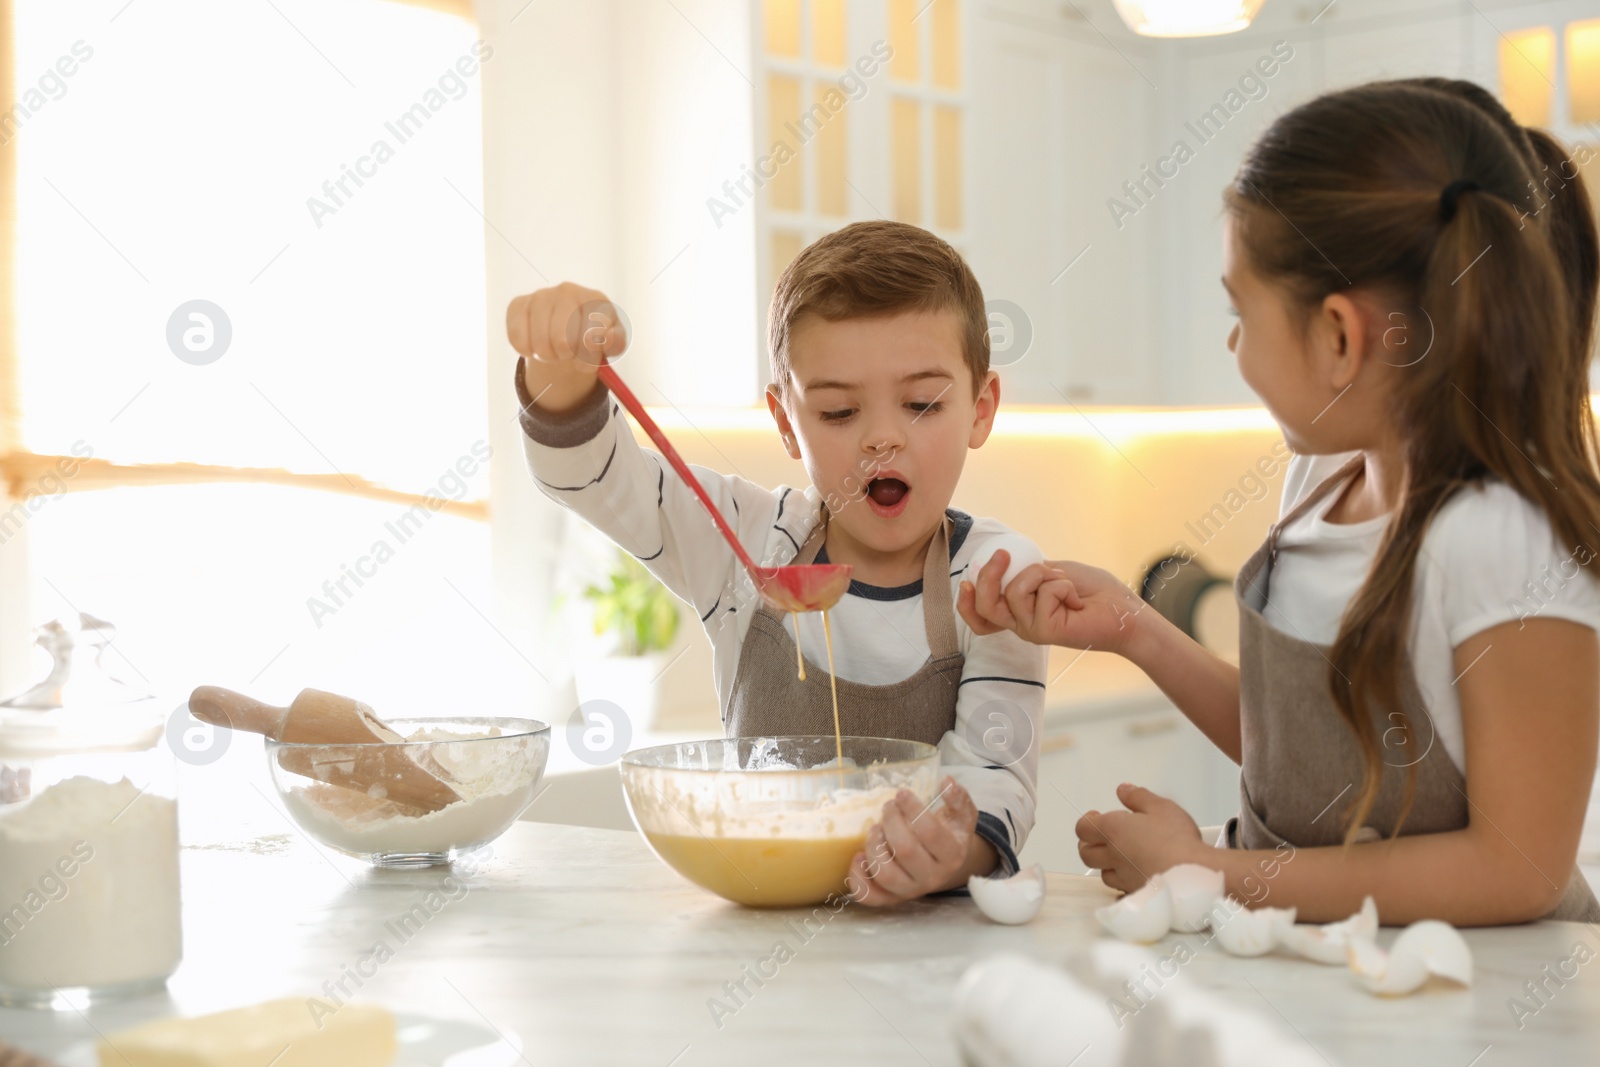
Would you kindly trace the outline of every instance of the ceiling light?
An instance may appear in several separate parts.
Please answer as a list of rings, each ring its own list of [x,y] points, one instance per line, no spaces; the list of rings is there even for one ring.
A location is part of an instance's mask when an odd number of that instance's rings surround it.
[[[1266,0],[1114,0],[1115,7],[1123,20],[1133,31],[1142,35],[1156,37],[1193,37],[1232,33],[1246,28]]]

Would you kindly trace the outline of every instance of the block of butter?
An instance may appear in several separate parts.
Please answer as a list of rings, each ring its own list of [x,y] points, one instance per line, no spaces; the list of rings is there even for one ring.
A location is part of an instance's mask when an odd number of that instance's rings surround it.
[[[98,1060],[101,1067],[389,1067],[396,1054],[395,1022],[391,1014],[379,1006],[351,1003],[339,1007],[314,999],[282,999],[199,1017],[164,1019],[110,1035],[98,1043]]]

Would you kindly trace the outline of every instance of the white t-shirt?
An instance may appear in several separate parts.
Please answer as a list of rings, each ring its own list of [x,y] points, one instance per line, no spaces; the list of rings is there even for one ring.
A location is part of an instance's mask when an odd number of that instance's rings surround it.
[[[899,587],[882,587],[853,582],[848,593],[830,613],[834,637],[834,660],[838,678],[868,685],[888,685],[904,680],[922,667],[932,653],[926,635],[921,581]],[[999,549],[1007,550],[1012,558],[1005,577],[1009,579],[1026,566],[1044,561],[1044,555],[1033,542],[995,520],[950,511],[954,524],[951,548],[952,605],[960,581],[972,579]],[[996,651],[1003,657],[978,664],[982,672],[1020,670],[1024,685],[1038,680],[1033,673],[1038,656],[1023,644],[1006,643]],[[826,665],[825,633],[821,613],[800,614],[800,639],[807,658],[818,665]],[[972,656],[971,630],[956,613],[957,633],[966,655]],[[786,632],[794,638],[794,614],[781,616]],[[1004,684],[993,687],[992,696],[1011,694]],[[967,671],[964,682],[980,685],[977,675]],[[808,490],[807,504],[815,508],[812,498],[816,490]],[[824,551],[817,561],[828,562]]]
[[[1464,741],[1453,649],[1474,635],[1504,622],[1537,617],[1566,619],[1600,631],[1600,580],[1583,564],[1595,562],[1560,545],[1543,511],[1503,482],[1490,480],[1475,488],[1459,491],[1441,508],[1425,534],[1417,566],[1410,654],[1419,689],[1438,739],[1459,770],[1464,770]],[[1280,632],[1323,646],[1334,642],[1345,610],[1367,576],[1390,516],[1353,524],[1330,524],[1325,517],[1340,494],[1336,491],[1279,533],[1279,552],[1272,569],[1263,617]],[[1287,468],[1281,514],[1286,514],[1354,456],[1349,454],[1294,457]]]

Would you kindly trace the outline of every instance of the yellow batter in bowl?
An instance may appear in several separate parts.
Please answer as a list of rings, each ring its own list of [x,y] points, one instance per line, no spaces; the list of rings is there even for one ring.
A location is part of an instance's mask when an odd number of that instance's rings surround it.
[[[862,848],[868,828],[880,819],[883,805],[904,787],[927,803],[933,798],[939,773],[938,749],[920,742],[880,738],[818,736],[721,739],[661,746],[629,752],[620,762],[624,791],[633,820],[660,859],[693,883],[729,900],[754,907],[810,906],[846,892],[845,877],[851,860]],[[836,753],[841,746],[845,760],[841,769]]]

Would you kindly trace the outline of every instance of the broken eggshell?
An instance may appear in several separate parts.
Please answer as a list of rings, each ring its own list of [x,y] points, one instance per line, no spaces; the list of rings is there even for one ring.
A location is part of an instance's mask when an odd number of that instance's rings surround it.
[[[1213,909],[1223,894],[1224,876],[1222,872],[1197,864],[1179,864],[1155,876],[1153,880],[1163,882],[1170,890],[1172,911],[1171,930],[1182,933],[1199,933],[1211,925]]]
[[[1264,955],[1281,942],[1284,932],[1293,927],[1296,909],[1263,908],[1253,909],[1242,906],[1220,908],[1213,917],[1212,925],[1216,939],[1225,952],[1235,956],[1250,957]]]
[[[1036,865],[1007,878],[970,877],[968,886],[972,899],[980,911],[991,920],[1006,925],[1016,925],[1028,922],[1037,916],[1042,907],[1046,889],[1045,875],[1042,865]]]
[[[1448,923],[1436,920],[1423,920],[1406,927],[1387,952],[1371,940],[1353,940],[1348,947],[1348,964],[1369,991],[1382,995],[1405,995],[1423,987],[1431,974],[1465,985],[1470,985],[1473,971],[1471,951],[1461,933]]]
[[[1108,932],[1121,940],[1139,943],[1151,943],[1161,939],[1170,931],[1173,914],[1171,890],[1167,884],[1158,878],[1151,880],[1138,890],[1123,897],[1112,904],[1096,909],[1095,917]]]
[[[1367,895],[1360,910],[1343,921],[1321,925],[1298,924],[1283,932],[1282,944],[1291,951],[1309,960],[1328,965],[1347,965],[1350,946],[1358,941],[1373,942],[1379,925],[1375,901]]]

